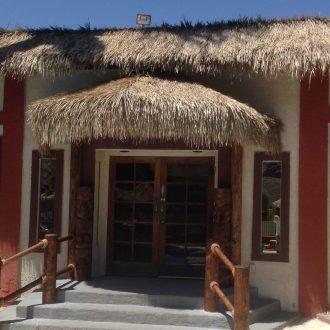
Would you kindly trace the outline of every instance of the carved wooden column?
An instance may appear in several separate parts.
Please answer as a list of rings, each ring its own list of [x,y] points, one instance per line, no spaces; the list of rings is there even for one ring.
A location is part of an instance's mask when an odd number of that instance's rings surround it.
[[[231,259],[234,265],[239,265],[241,262],[241,224],[242,202],[242,147],[237,145],[232,147],[231,172],[232,194],[232,243],[233,241]]]
[[[220,245],[222,250],[230,260],[232,256],[232,193],[230,189],[219,188],[214,190],[214,199],[213,222],[213,240]],[[232,283],[231,279],[224,281],[223,279],[229,275],[230,273],[226,267],[218,261],[220,266],[218,271],[219,275],[218,279],[212,279],[221,282],[222,286],[230,286]]]
[[[69,199],[70,207],[69,232],[71,234],[76,235],[76,218],[75,214],[76,208],[76,194],[77,188],[80,184],[81,176],[82,151],[80,146],[72,143],[71,148],[71,154],[70,177],[70,201]],[[68,263],[76,265],[75,251],[76,239],[75,237],[73,240],[69,241],[68,258]]]
[[[218,188],[214,190],[214,199],[213,222],[213,239],[217,241],[219,244],[223,244],[227,245],[230,243],[232,232],[232,200],[232,196],[231,189]]]
[[[76,267],[77,280],[89,280],[91,276],[92,259],[93,217],[93,187],[81,187],[82,149],[80,145],[72,144],[71,149],[70,187],[70,214],[69,233],[74,235],[74,240],[69,242],[69,249],[68,256],[69,264],[74,264]]]
[[[78,280],[87,280],[91,278],[92,259],[92,250],[93,228],[93,187],[77,187],[76,194],[76,210],[75,214],[76,218],[76,231],[75,254],[77,274]]]

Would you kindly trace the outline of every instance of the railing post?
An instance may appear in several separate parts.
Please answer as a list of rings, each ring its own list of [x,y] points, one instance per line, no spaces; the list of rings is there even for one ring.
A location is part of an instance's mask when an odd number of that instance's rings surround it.
[[[56,299],[56,282],[57,260],[57,256],[58,234],[48,234],[44,236],[46,240],[47,238],[48,243],[45,248],[44,255],[44,273],[45,279],[43,283],[42,294],[42,304],[50,304],[55,303]]]
[[[249,287],[249,267],[235,266],[234,287],[234,330],[247,330],[249,327],[249,302],[250,298]]]
[[[217,312],[219,308],[216,294],[211,289],[210,284],[214,281],[218,281],[219,267],[217,257],[213,254],[211,250],[211,246],[215,241],[208,241],[207,243],[206,250],[205,273],[204,299],[204,310],[208,312]]]

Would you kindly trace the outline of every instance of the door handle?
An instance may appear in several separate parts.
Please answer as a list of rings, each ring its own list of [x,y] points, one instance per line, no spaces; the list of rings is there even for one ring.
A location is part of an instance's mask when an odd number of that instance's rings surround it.
[[[160,218],[160,222],[161,224],[165,224],[166,222],[166,207],[165,203],[161,202],[160,204],[160,208],[159,213],[160,217],[158,218]]]
[[[154,200],[154,219],[158,221],[162,224],[164,224],[166,221],[166,187],[164,184],[161,188],[160,194],[160,198]]]
[[[160,201],[164,203],[166,202],[166,187],[167,186],[163,185],[161,187],[161,194]]]
[[[153,210],[154,215],[154,219],[155,221],[159,221],[160,215],[159,217],[159,212],[160,206],[159,208],[160,201],[157,199],[155,199],[154,202],[154,212]]]

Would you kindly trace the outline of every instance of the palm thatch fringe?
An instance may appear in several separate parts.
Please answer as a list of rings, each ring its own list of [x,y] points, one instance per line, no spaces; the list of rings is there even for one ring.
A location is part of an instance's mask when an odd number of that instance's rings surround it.
[[[261,20],[245,20],[233,22],[193,26],[165,27],[146,29],[73,30],[57,29],[0,31],[0,73],[23,77],[39,74],[46,76],[62,75],[76,69],[107,69],[111,67],[118,67],[126,73],[136,72],[140,73],[150,73],[156,71],[175,73],[179,72],[188,73],[216,74],[225,70],[238,75],[244,70],[269,76],[284,72],[299,76],[313,73],[317,71],[328,72],[330,65],[330,20],[325,18],[302,18],[303,19],[265,21]]]
[[[137,142],[144,142],[156,139],[168,141],[183,140],[189,145],[197,148],[237,144],[255,144],[262,145],[274,154],[280,150],[279,123],[274,119],[258,112],[251,107],[235,100],[216,91],[198,84],[157,78],[146,76],[135,76],[114,80],[90,89],[64,95],[60,95],[40,100],[29,105],[28,119],[38,143],[42,146],[50,146],[58,143],[88,141],[101,138],[112,138],[122,140],[131,139]]]

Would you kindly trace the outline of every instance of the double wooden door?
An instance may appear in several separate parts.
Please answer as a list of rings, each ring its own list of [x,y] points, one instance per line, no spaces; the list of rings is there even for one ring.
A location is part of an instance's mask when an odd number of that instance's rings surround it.
[[[110,164],[108,235],[108,259],[107,268],[109,273],[128,275],[171,276],[184,277],[204,277],[204,272],[206,239],[210,228],[211,209],[214,180],[214,158],[191,157],[187,158],[167,157],[111,157]]]

